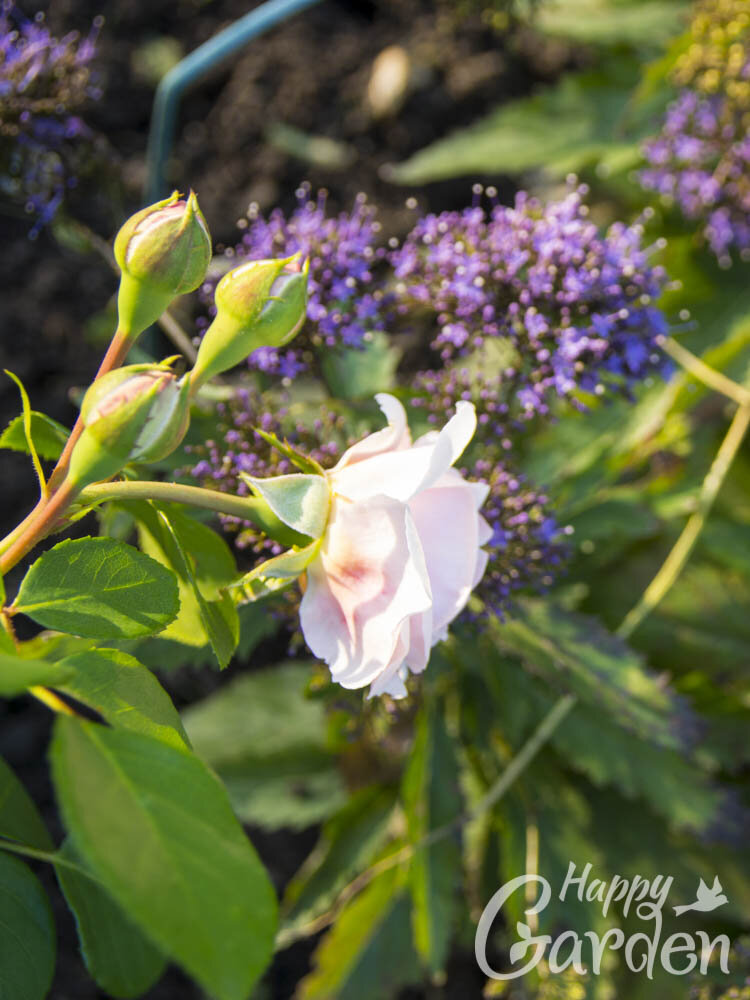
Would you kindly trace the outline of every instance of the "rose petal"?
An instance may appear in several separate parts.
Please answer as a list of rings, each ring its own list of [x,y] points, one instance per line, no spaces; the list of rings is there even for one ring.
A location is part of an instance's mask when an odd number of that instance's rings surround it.
[[[397,700],[407,697],[408,694],[401,671],[398,671],[391,676],[385,684],[379,686],[379,681],[373,682],[367,696],[368,700],[373,697],[383,694],[388,694],[393,698]]]
[[[473,590],[479,583],[483,576],[487,566],[489,558],[488,554],[485,550],[480,548],[477,554],[477,559],[472,586]]]
[[[459,471],[454,468],[449,468],[434,485],[437,486],[458,485],[471,490],[477,511],[481,508],[486,500],[490,490],[489,484],[479,481],[467,481]]]
[[[455,485],[437,486],[420,493],[410,501],[409,508],[414,519],[423,549],[433,597],[433,637],[437,637],[466,605],[473,587],[478,564],[480,517],[476,512],[474,491],[464,482]]]
[[[436,436],[421,446],[375,455],[367,461],[332,470],[330,476],[333,491],[352,500],[360,500],[378,493],[406,502],[418,493],[434,485],[459,457],[470,441],[476,427],[476,416],[473,404],[460,400],[456,407],[456,413]]]
[[[390,663],[371,683],[367,696],[368,700],[373,697],[386,693],[397,699],[406,696],[407,692],[405,685],[405,679],[408,674],[404,661],[408,652],[410,631],[410,620],[402,624],[397,645]]]
[[[374,397],[388,421],[388,426],[366,437],[349,448],[342,456],[332,472],[334,472],[378,454],[405,449],[411,445],[411,437],[404,408],[398,399],[389,394],[381,393]]]
[[[300,624],[306,640],[313,653],[328,663],[334,680],[349,688],[363,687],[392,665],[400,665],[408,647],[400,648],[402,625],[413,615],[429,611],[431,604],[430,586],[418,536],[405,505],[386,497],[378,496],[354,503],[334,499],[328,526],[319,557],[308,568],[307,587],[300,607]]]

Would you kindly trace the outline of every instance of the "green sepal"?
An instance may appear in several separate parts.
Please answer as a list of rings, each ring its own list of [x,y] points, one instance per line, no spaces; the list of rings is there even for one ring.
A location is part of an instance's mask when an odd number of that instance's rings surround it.
[[[246,604],[267,596],[288,586],[301,575],[318,554],[323,539],[317,539],[304,548],[294,548],[264,562],[245,575],[227,590],[237,605]]]
[[[318,538],[324,533],[328,519],[330,504],[330,490],[326,478],[316,475],[297,473],[262,479],[240,472],[240,477],[251,489],[255,495],[266,502],[276,516],[295,531],[313,538]]]
[[[315,474],[321,476],[325,476],[325,470],[315,459],[297,450],[286,440],[282,442],[277,436],[258,427],[252,429],[272,447],[285,457],[304,473]]]

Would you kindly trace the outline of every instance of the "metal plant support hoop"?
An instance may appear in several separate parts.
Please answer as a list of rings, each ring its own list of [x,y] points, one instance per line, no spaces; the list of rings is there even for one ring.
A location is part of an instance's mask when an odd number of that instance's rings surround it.
[[[252,40],[293,15],[320,2],[320,0],[268,0],[189,54],[167,73],[159,84],[154,99],[147,150],[147,175],[145,191],[145,203],[157,201],[167,193],[165,182],[165,168],[174,143],[179,106],[183,95],[212,69]]]

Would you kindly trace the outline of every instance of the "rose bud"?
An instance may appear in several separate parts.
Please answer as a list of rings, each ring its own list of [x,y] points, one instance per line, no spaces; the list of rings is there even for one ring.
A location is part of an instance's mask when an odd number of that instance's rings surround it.
[[[279,347],[289,342],[299,330],[306,316],[309,261],[300,269],[300,254],[286,259],[250,261],[227,273],[218,284],[215,292],[216,316],[204,335],[193,371],[190,376],[194,392],[208,379],[237,365],[259,347]]]
[[[113,477],[132,461],[151,462],[164,458],[178,446],[186,433],[189,421],[189,383],[187,379],[179,380],[166,366],[132,365],[112,371],[92,384],[84,398],[81,411],[83,431],[72,452],[69,475],[70,480],[77,489]]]
[[[114,245],[114,255],[122,273],[118,297],[119,328],[128,335],[135,336],[158,319],[176,297],[196,289],[204,280],[211,257],[211,236],[193,191],[185,202],[175,191],[170,198],[148,207],[132,216],[118,232]]]

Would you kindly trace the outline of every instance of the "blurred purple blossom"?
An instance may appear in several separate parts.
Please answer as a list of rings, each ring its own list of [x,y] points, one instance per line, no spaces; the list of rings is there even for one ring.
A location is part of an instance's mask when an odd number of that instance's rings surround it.
[[[0,191],[20,202],[34,219],[32,238],[51,220],[64,198],[66,190],[76,185],[76,155],[81,140],[91,139],[92,134],[78,113],[88,100],[97,98],[101,95],[91,81],[90,65],[95,54],[96,38],[103,19],[96,18],[89,34],[83,39],[74,31],[57,40],[45,26],[43,14],[37,14],[33,22],[26,19],[11,1],[5,0],[0,7]]]
[[[478,596],[483,599],[487,610],[503,616],[517,591],[524,590],[543,592],[553,584],[567,560],[569,549],[566,539],[573,529],[560,525],[551,511],[548,498],[534,489],[522,475],[513,473],[501,462],[483,456],[466,470],[469,478],[486,482],[491,488],[481,513],[493,528],[493,534],[485,548],[489,554],[488,566],[477,590]]]
[[[398,309],[404,315],[419,307],[433,316],[438,331],[431,344],[443,366],[486,349],[493,341],[500,348],[499,363],[489,354],[474,367],[481,385],[487,373],[507,402],[524,418],[547,412],[553,395],[575,399],[577,392],[601,394],[608,388],[625,389],[666,366],[657,342],[667,331],[666,320],[654,303],[667,280],[663,269],[650,263],[651,248],[644,248],[642,226],[614,223],[603,236],[589,219],[583,199],[586,189],[580,186],[547,205],[521,191],[512,207],[496,205],[488,212],[476,202],[471,208],[422,217],[399,249],[390,255],[397,279]]]
[[[684,89],[668,108],[659,134],[643,146],[649,166],[640,172],[640,182],[646,188],[673,202],[688,219],[702,222],[704,236],[720,263],[727,265],[731,262],[730,251],[739,251],[743,258],[750,257],[750,137],[747,133],[747,108],[741,109],[723,93],[703,95],[692,89]],[[750,76],[750,57],[740,75],[746,79]]]

